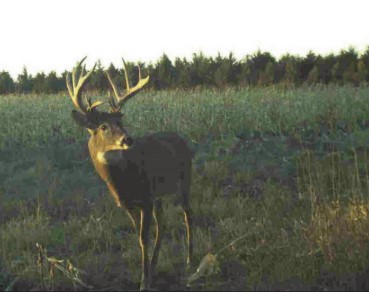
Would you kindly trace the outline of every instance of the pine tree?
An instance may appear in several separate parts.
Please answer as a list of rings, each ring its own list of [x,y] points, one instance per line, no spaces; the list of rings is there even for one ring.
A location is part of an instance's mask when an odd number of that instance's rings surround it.
[[[172,87],[175,82],[176,72],[175,73],[175,68],[172,63],[171,61],[166,54],[163,54],[158,63],[157,64],[157,88],[160,89],[164,89]]]
[[[23,69],[22,73],[18,75],[17,80],[17,92],[22,93],[30,93],[32,90],[33,85],[32,82],[32,76],[28,74],[26,67],[23,67]]]
[[[14,82],[12,78],[8,72],[4,71],[0,72],[0,94],[4,94],[13,93],[14,91]]]
[[[311,51],[309,51],[307,55],[303,58],[300,60],[299,71],[299,77],[302,82],[308,81],[307,80],[310,73],[313,69],[316,63],[318,57]]]
[[[368,47],[365,52],[361,55],[358,61],[357,70],[358,68],[358,77],[360,82],[369,82],[369,47]]]
[[[189,88],[193,86],[191,78],[191,72],[190,63],[184,57],[182,61],[180,58],[176,58],[174,63],[175,71],[176,73],[177,71],[177,75],[175,83],[175,87],[180,88]]]
[[[46,91],[45,81],[46,77],[44,73],[42,71],[41,73],[37,73],[35,77],[34,77],[32,81],[33,85],[33,92],[38,94],[43,93],[47,92]]]
[[[64,80],[61,80],[63,79],[57,77],[57,75],[55,71],[51,71],[47,76],[45,79],[45,87],[44,89],[46,93],[54,93],[58,92],[62,90],[64,86]]]
[[[357,70],[356,71],[356,66],[358,59],[358,54],[353,47],[351,47],[347,50],[341,50],[339,55],[337,56],[336,61],[332,69],[332,73],[333,81],[339,84],[343,84],[347,82],[354,82],[357,78],[356,74]]]

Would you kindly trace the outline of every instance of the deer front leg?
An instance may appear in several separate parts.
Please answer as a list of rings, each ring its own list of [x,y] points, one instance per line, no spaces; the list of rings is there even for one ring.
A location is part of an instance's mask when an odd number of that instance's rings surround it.
[[[186,228],[187,252],[187,259],[186,263],[187,265],[187,269],[189,269],[191,264],[191,260],[193,251],[192,234],[192,213],[189,200],[189,184],[185,184],[183,185],[182,186],[182,190],[183,200],[182,205],[184,213],[184,216]]]
[[[140,209],[136,208],[126,208],[127,215],[128,215],[132,223],[132,225],[137,235],[138,229],[138,224],[140,221]]]
[[[162,222],[162,203],[159,199],[155,202],[155,206],[153,210],[153,217],[155,222],[156,228],[156,237],[155,244],[152,257],[151,260],[151,274],[153,274],[155,270],[158,259],[159,252],[161,244]]]
[[[141,214],[140,235],[139,242],[140,242],[142,257],[142,277],[140,286],[140,290],[149,290],[151,282],[151,272],[150,263],[148,255],[149,243],[149,234],[152,215],[153,207],[152,203],[151,203],[141,209]]]
[[[191,209],[189,208],[184,210],[184,214],[186,227],[186,232],[187,238],[186,236],[187,242],[187,259],[186,263],[187,265],[187,269],[189,269],[191,264],[191,260],[193,251],[192,234],[191,229],[192,222],[191,213]]]

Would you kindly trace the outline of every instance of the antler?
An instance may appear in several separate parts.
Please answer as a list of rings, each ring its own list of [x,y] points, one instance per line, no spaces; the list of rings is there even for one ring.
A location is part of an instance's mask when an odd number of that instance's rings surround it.
[[[96,62],[91,71],[87,72],[84,76],[86,70],[84,64],[82,68],[82,64],[87,57],[86,55],[79,63],[78,61],[77,65],[73,68],[72,74],[72,78],[68,72],[66,78],[66,83],[68,90],[70,96],[75,106],[80,110],[85,113],[89,111],[94,107],[95,107],[103,102],[96,102],[91,105],[91,101],[88,102],[88,108],[84,105],[81,97],[81,93],[85,85],[87,80],[90,76],[96,67]],[[78,78],[78,82],[76,77],[77,71],[80,72]],[[71,78],[73,83],[71,85]]]
[[[123,69],[125,74],[126,86],[126,90],[124,94],[125,95],[120,95],[118,90],[116,86],[112,80],[108,72],[106,71],[107,76],[110,83],[112,87],[117,102],[115,102],[112,97],[110,100],[111,106],[113,110],[120,110],[124,103],[125,103],[139,91],[148,83],[149,79],[149,74],[146,78],[142,79],[141,74],[141,70],[140,66],[138,66],[139,74],[139,80],[137,84],[133,87],[130,86],[130,82],[128,76],[124,59],[122,57],[123,65]]]

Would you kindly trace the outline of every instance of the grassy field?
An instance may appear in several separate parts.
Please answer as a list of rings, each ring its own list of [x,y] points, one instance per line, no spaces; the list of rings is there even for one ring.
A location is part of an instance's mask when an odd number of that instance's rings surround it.
[[[191,197],[194,215],[194,257],[191,271],[185,272],[185,227],[180,206],[168,199],[164,205],[165,232],[156,273],[153,278],[153,288],[160,290],[323,290],[369,290],[369,150],[369,87],[322,87],[321,86],[286,90],[269,88],[261,89],[145,92],[130,101],[126,106],[124,123],[135,138],[149,131],[174,130],[186,137],[195,151]],[[70,116],[72,104],[65,94],[41,96],[0,96],[0,211],[1,217],[0,290],[77,290],[88,284],[90,290],[138,290],[141,272],[138,239],[126,214],[116,207],[105,186],[94,171],[86,146],[88,132],[75,126]],[[207,254],[217,254],[215,262],[207,262],[212,268],[201,269],[204,275],[187,286],[186,281]],[[242,240],[230,245],[232,241],[242,236]]]

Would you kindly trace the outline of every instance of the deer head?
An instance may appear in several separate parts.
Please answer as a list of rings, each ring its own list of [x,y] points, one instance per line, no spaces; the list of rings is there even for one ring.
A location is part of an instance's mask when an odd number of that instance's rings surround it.
[[[130,148],[133,143],[133,139],[129,135],[122,125],[122,119],[123,115],[121,111],[123,105],[127,100],[133,96],[147,84],[149,80],[149,76],[143,79],[141,77],[141,71],[139,66],[139,80],[136,86],[131,88],[124,60],[123,65],[126,81],[126,91],[121,95],[108,73],[106,73],[113,90],[116,100],[109,95],[110,112],[97,111],[97,107],[104,103],[101,101],[91,102],[91,100],[86,98],[82,99],[82,91],[85,86],[88,79],[94,71],[96,63],[91,71],[87,72],[83,63],[86,57],[75,65],[71,77],[69,73],[66,78],[66,82],[69,94],[75,106],[80,111],[72,110],[72,117],[77,124],[87,129],[91,134],[89,145],[90,153],[93,159],[106,164],[109,162],[105,154],[109,151],[114,150],[126,150]],[[120,158],[112,156],[110,159],[114,161]],[[120,152],[115,153],[120,156]]]

